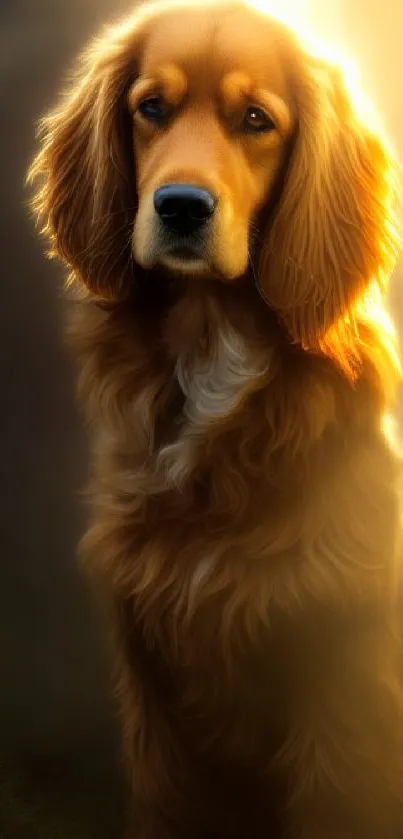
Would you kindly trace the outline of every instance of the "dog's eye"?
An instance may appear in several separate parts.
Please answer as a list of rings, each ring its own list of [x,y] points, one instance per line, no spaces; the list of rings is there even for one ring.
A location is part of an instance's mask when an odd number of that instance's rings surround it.
[[[242,124],[242,130],[247,133],[262,133],[271,131],[275,129],[275,125],[272,119],[260,108],[256,106],[249,106],[245,112]]]
[[[142,101],[139,105],[138,110],[142,117],[151,122],[162,123],[166,119],[168,112],[168,108],[161,96],[153,96]]]

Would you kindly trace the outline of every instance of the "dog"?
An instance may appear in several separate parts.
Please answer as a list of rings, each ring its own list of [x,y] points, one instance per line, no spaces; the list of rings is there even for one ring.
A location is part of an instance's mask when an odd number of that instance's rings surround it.
[[[34,185],[33,206],[51,253],[69,267],[68,284],[74,298],[70,337],[78,363],[78,392],[91,428],[94,455],[91,523],[81,546],[85,565],[106,591],[115,640],[117,684],[130,789],[128,839],[396,839],[403,834],[403,710],[399,584],[401,552],[400,455],[387,426],[400,376],[397,342],[384,300],[401,241],[397,216],[398,166],[384,134],[342,65],[301,32],[243,0],[210,0],[202,5],[164,0],[136,7],[131,17],[104,30],[89,46],[57,107],[40,125],[40,145],[28,178]]]

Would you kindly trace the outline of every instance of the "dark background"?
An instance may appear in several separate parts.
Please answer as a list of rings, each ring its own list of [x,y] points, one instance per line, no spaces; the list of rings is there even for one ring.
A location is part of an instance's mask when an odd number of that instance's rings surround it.
[[[75,405],[72,370],[61,339],[63,315],[61,271],[43,259],[43,244],[38,240],[25,205],[24,177],[34,146],[34,121],[52,105],[64,73],[75,54],[102,21],[118,10],[118,4],[105,0],[89,3],[84,0],[0,0],[0,157],[1,179],[0,224],[1,263],[0,334],[0,493],[0,839],[105,839],[119,836],[120,774],[114,718],[108,703],[108,679],[101,625],[86,586],[79,576],[75,563],[76,545],[84,525],[85,511],[79,495],[87,470],[87,444]]]
[[[107,0],[0,0],[0,158],[1,180],[0,223],[1,265],[0,330],[0,644],[0,838],[7,839],[114,839],[118,837],[121,806],[121,774],[114,717],[108,697],[108,672],[102,626],[86,586],[79,576],[75,563],[76,544],[85,522],[85,511],[78,494],[87,472],[87,445],[81,422],[75,408],[71,364],[61,341],[63,310],[60,270],[46,262],[26,209],[23,180],[34,146],[34,120],[52,105],[63,74],[75,54],[102,21],[129,7],[128,2]],[[395,144],[403,152],[403,62],[403,8],[400,0],[339,0],[326,10],[324,0],[307,0],[313,19],[324,34],[339,37],[361,61],[368,86],[381,108]],[[398,271],[391,292],[398,325],[402,327],[403,308]]]

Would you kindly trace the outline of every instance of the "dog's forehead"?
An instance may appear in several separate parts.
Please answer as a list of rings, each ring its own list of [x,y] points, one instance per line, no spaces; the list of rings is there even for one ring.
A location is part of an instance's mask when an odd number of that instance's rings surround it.
[[[287,67],[283,57],[287,34],[277,22],[244,7],[230,6],[216,8],[212,7],[198,7],[167,12],[153,20],[146,35],[141,64],[141,73],[147,76],[157,73],[162,65],[175,64],[183,70],[190,82],[205,85],[219,83],[223,76],[235,70],[241,70],[249,75],[256,86],[269,87],[278,95],[287,98]]]

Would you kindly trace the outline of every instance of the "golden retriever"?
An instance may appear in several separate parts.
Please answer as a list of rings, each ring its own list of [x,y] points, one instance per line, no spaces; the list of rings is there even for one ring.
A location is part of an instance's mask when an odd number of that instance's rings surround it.
[[[115,633],[118,682],[131,790],[128,839],[399,839],[403,834],[403,697],[398,599],[401,547],[398,455],[385,429],[384,415],[391,407],[400,373],[394,333],[382,304],[398,248],[395,202],[397,168],[383,135],[347,82],[341,67],[288,25],[241,0],[197,3],[164,1],[137,7],[130,18],[105,30],[90,46],[58,107],[42,123],[40,148],[29,175],[36,185],[34,205],[52,252],[67,264],[76,298],[72,339],[79,363],[79,393],[91,425],[94,448],[93,521],[83,543],[83,557],[108,592]]]

